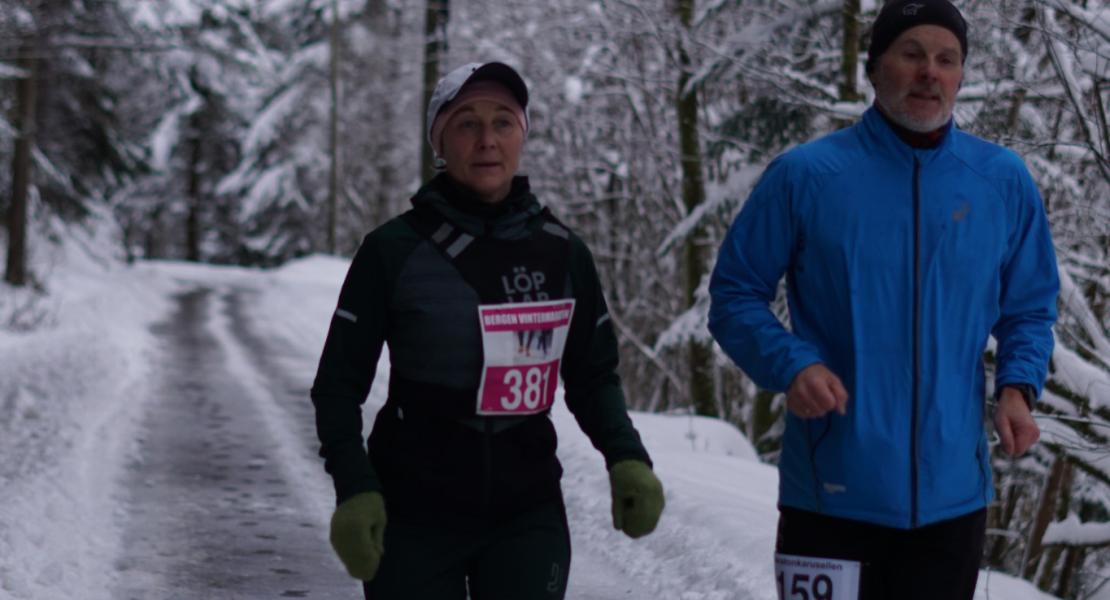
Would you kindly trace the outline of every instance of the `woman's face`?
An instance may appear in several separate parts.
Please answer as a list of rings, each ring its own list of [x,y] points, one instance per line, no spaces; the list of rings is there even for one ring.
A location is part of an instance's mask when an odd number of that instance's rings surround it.
[[[496,102],[478,99],[457,109],[445,126],[442,137],[442,157],[446,163],[446,172],[457,182],[477,193],[481,200],[488,203],[497,203],[505,199],[510,191],[512,179],[518,167],[524,139],[524,133],[518,120],[510,109]]]

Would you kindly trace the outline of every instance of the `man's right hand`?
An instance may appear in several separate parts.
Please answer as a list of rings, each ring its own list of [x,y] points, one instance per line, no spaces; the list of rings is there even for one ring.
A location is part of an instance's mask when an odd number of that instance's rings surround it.
[[[846,414],[848,394],[840,379],[831,371],[821,363],[815,363],[802,369],[795,377],[786,393],[786,401],[787,409],[798,417],[806,419],[823,417],[834,409],[841,415]]]

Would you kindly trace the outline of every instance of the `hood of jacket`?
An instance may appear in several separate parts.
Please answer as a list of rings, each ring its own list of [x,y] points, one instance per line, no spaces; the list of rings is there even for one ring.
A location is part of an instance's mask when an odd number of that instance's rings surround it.
[[[507,240],[520,239],[529,235],[531,222],[544,210],[531,192],[527,176],[514,176],[509,194],[503,201],[493,204],[482,201],[474,192],[459,184],[445,173],[440,173],[427,182],[410,200],[416,210],[433,211],[448,222],[475,237],[487,236]]]

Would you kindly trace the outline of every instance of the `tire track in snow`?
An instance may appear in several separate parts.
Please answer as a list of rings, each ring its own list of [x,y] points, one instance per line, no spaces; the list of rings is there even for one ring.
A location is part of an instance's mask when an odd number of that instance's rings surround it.
[[[127,468],[123,552],[117,561],[118,587],[115,598],[137,600],[151,598],[200,599],[281,597],[357,598],[358,588],[343,572],[327,544],[322,503],[314,497],[316,481],[303,479],[303,457],[284,429],[282,418],[232,333],[226,293],[200,288],[178,296],[178,312],[155,328],[166,347],[138,441],[136,458]]]

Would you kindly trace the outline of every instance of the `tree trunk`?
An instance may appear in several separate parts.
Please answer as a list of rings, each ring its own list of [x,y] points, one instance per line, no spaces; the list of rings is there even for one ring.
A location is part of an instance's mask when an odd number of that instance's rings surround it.
[[[856,88],[856,75],[858,67],[860,38],[859,28],[860,0],[844,0],[843,11],[843,28],[842,49],[841,80],[839,86],[839,100],[849,102],[860,100],[861,96]]]
[[[775,445],[782,445],[778,442],[770,443],[762,438],[774,425],[777,420],[777,416],[772,409],[773,401],[776,393],[760,389],[753,400],[754,404],[749,431],[749,439],[759,453],[763,454],[773,450]]]
[[[687,89],[691,73],[690,59],[683,39],[678,42],[678,56],[680,64],[676,101],[681,159],[683,200],[688,215],[705,201],[705,195],[698,129],[698,97],[696,89]],[[697,414],[716,417],[721,416],[714,392],[713,366],[713,349],[710,343],[693,340],[689,345],[690,392],[691,402]],[[703,231],[699,226],[690,234],[685,245],[685,301],[688,308],[694,305],[696,292],[706,271],[706,264]],[[678,0],[675,10],[685,32],[689,32],[695,7],[694,0]]]
[[[844,0],[842,8],[842,49],[840,71],[840,80],[838,84],[838,100],[844,102],[853,102],[861,100],[862,96],[856,88],[856,73],[858,68],[860,39],[860,0]],[[854,123],[854,119],[836,117],[833,121],[837,128],[848,127]]]
[[[995,511],[992,516],[997,517],[990,521],[991,527],[1001,530],[1008,530],[1016,511],[1018,493],[1012,485],[1001,490],[999,497],[1000,502],[995,504],[1004,505],[1001,510],[995,509],[993,503],[990,510]],[[988,557],[988,564],[997,567],[1002,567],[1006,556],[1012,544],[1008,538],[999,536],[993,545]]]
[[[425,27],[424,72],[424,102],[421,108],[426,109],[440,76],[440,63],[446,58],[447,48],[447,25],[449,17],[449,0],[427,0]],[[431,148],[426,142],[421,145],[421,174],[424,182],[435,176],[434,157]],[[420,139],[424,140],[428,125],[425,109],[422,121],[423,126],[420,132]]]
[[[1040,570],[1041,575],[1037,584],[1041,590],[1051,593],[1056,576],[1057,567],[1060,557],[1063,553],[1064,547],[1054,544],[1045,551],[1043,565]],[[1067,517],[1070,501],[1070,492],[1074,477],[1074,469],[1071,463],[1064,460],[1059,460],[1064,464],[1062,478],[1060,484],[1060,496],[1054,516],[1058,520],[1062,520]]]
[[[338,0],[332,0],[332,23],[330,37],[330,55],[329,76],[330,98],[329,127],[329,153],[330,157],[327,214],[327,251],[332,254],[337,254],[338,180],[338,138],[339,88],[338,84],[339,76],[339,58],[340,48]]]
[[[1022,88],[1015,91],[1007,118],[1007,128],[1011,135],[1017,136],[1017,130],[1020,123],[1020,115],[1027,93],[1026,89]]]
[[[1077,594],[1080,571],[1085,561],[1089,547],[1081,546],[1068,546],[1065,553],[1065,557],[1057,587],[1053,594],[1060,598],[1076,598]],[[1098,517],[1094,503],[1086,503],[1080,510],[1078,516],[1082,522],[1089,522]]]
[[[8,248],[5,281],[14,286],[25,286],[28,281],[26,247],[27,231],[28,197],[32,173],[32,153],[35,135],[35,114],[37,75],[37,60],[33,56],[33,48],[22,46],[17,63],[18,67],[26,71],[27,75],[17,81],[17,102],[15,119],[12,124],[17,132],[12,162],[12,194],[7,216]]]
[[[1060,598],[1067,598],[1074,597],[1073,591],[1075,588],[1075,580],[1079,569],[1082,565],[1086,556],[1086,549],[1082,547],[1068,547],[1065,552],[1065,557],[1057,587],[1053,594]]]
[[[1053,465],[1041,496],[1041,501],[1033,523],[1026,553],[1026,559],[1023,567],[1023,578],[1031,581],[1035,575],[1041,558],[1043,536],[1055,513],[1056,503],[1060,493],[1066,470],[1066,459],[1059,455]]]
[[[188,209],[185,226],[186,260],[190,262],[201,262],[200,242],[201,234],[200,214],[202,202],[201,194],[202,146],[203,135],[201,121],[197,112],[190,117],[189,124],[191,150],[189,160],[187,190],[187,197]]]

